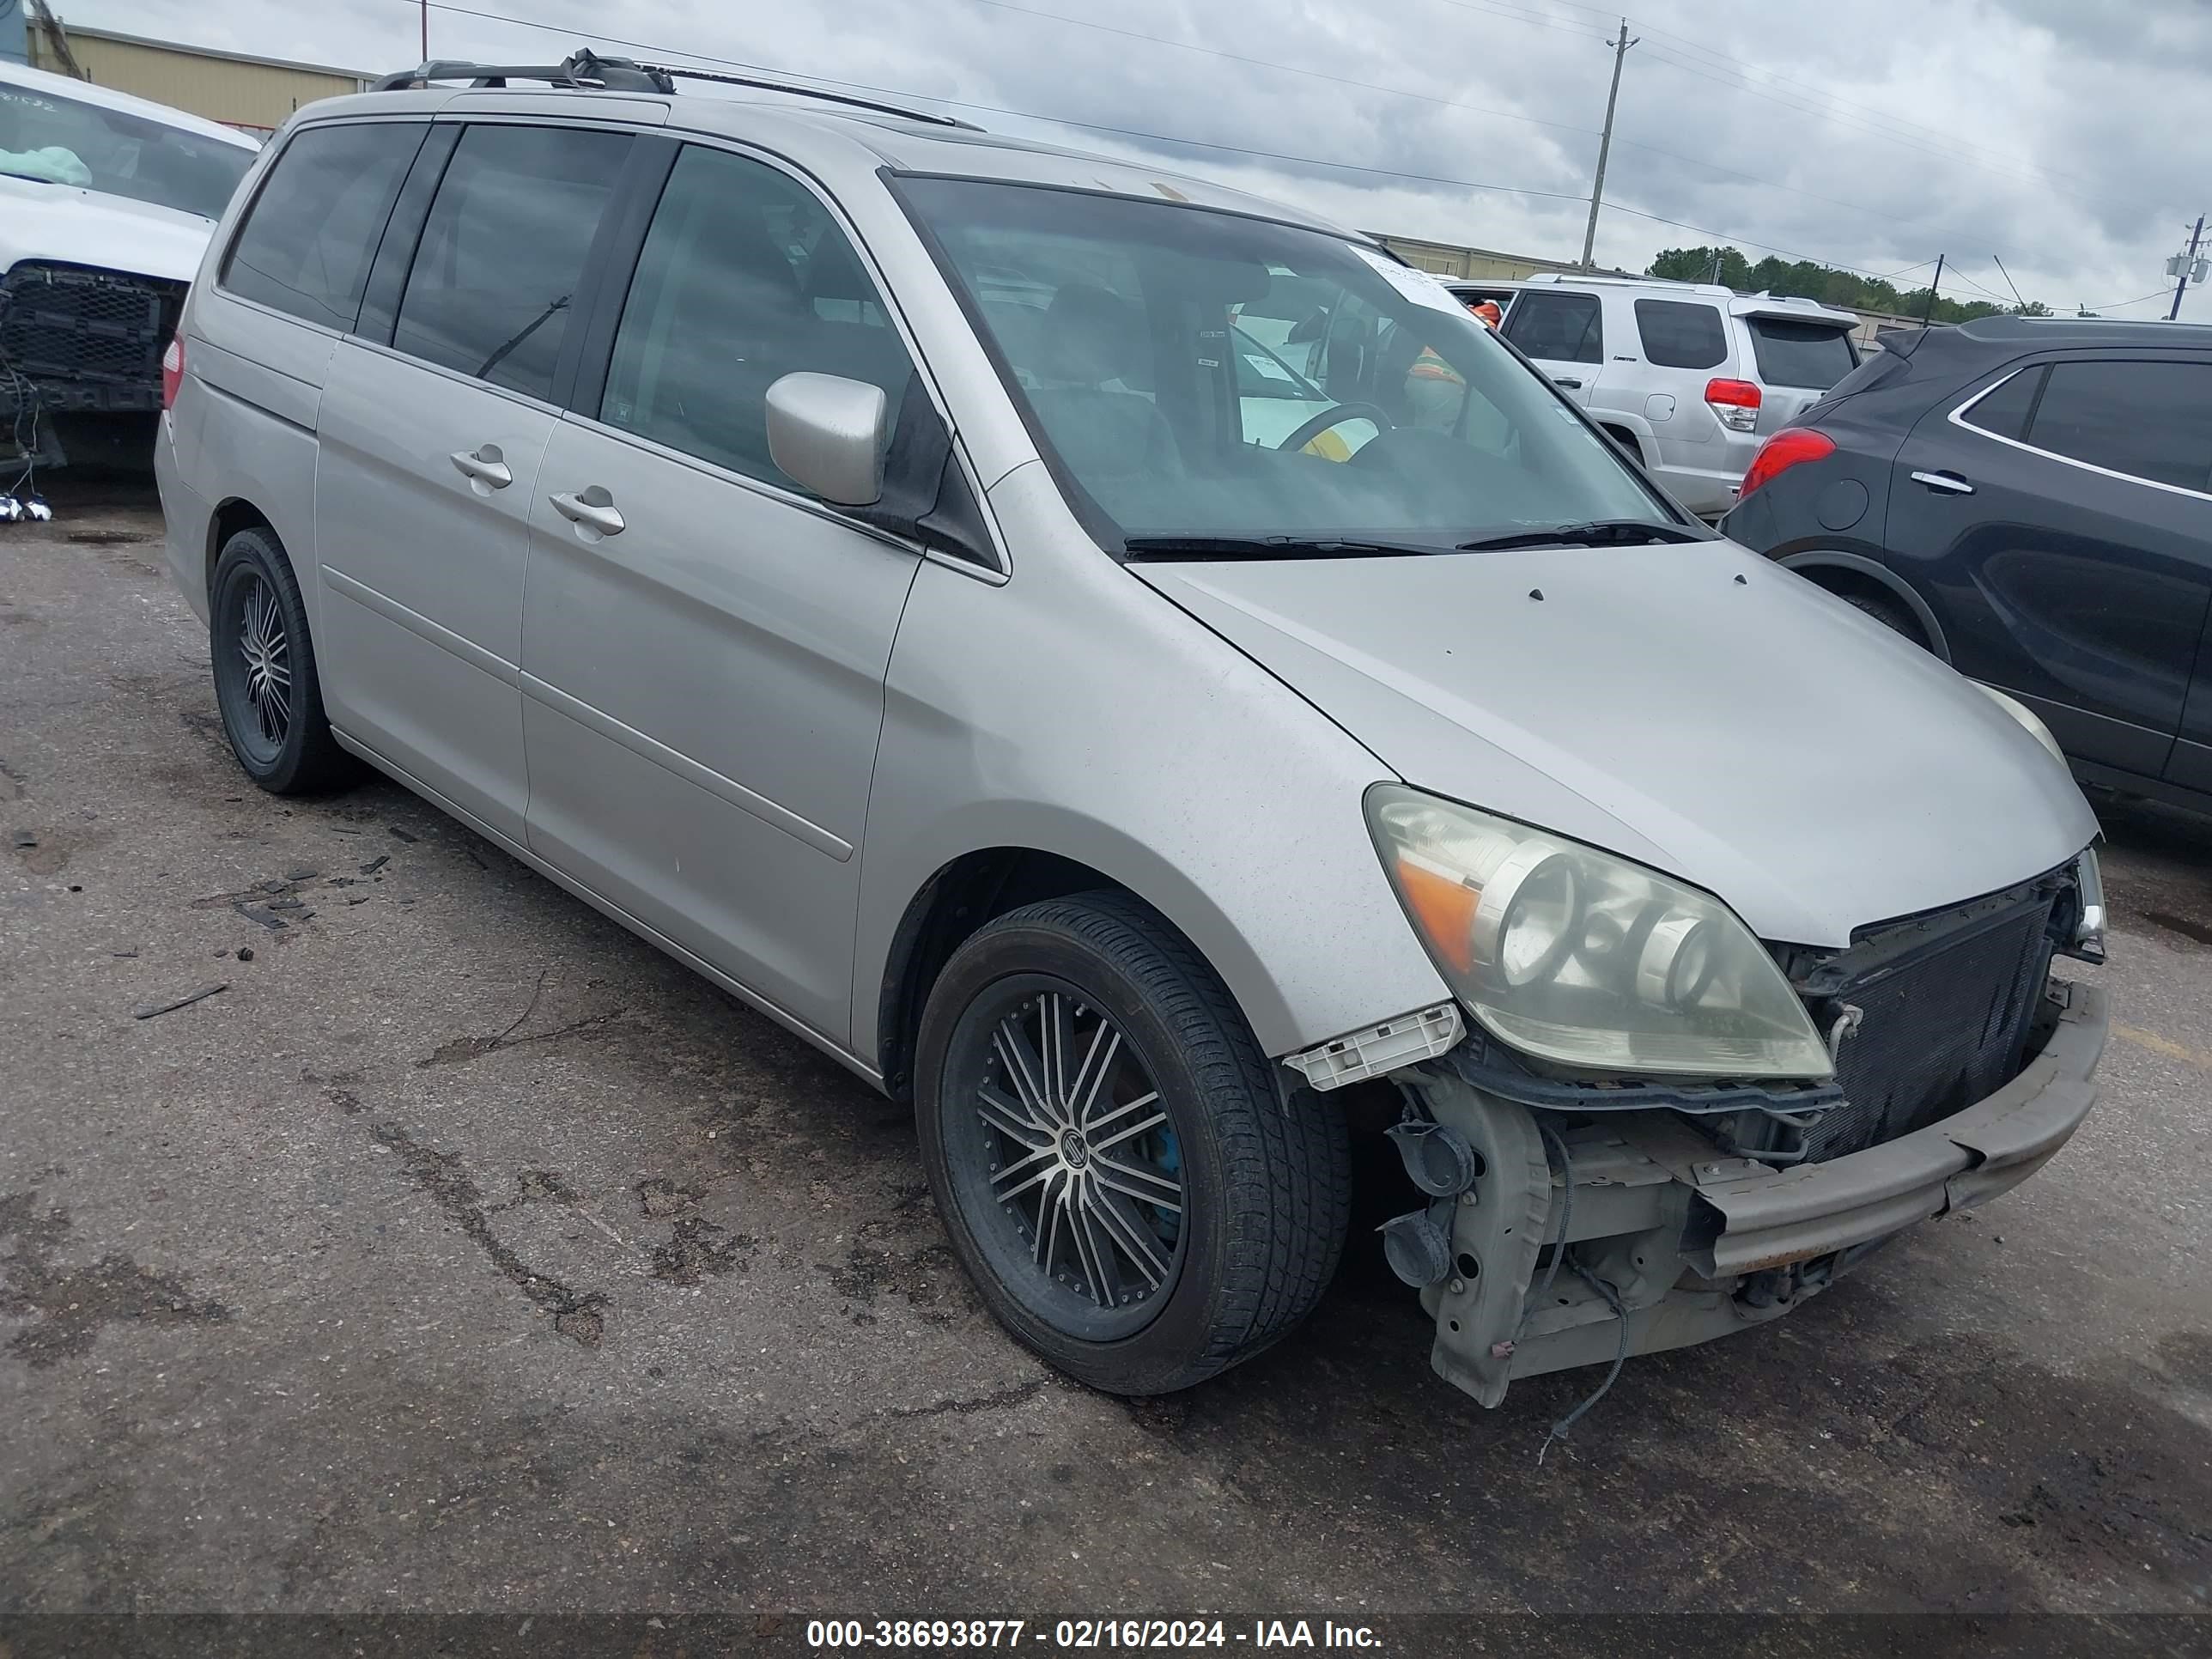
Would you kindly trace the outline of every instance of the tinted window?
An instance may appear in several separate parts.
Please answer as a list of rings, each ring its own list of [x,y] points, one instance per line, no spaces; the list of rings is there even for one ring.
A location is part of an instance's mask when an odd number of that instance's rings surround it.
[[[400,185],[427,128],[417,123],[374,123],[355,125],[311,127],[297,134],[276,159],[225,260],[220,281],[226,289],[307,320],[348,331],[356,324],[370,264]]]
[[[1990,391],[1960,416],[1970,425],[2000,436],[2021,439],[2044,379],[2044,370],[2038,366],[2017,372]]]
[[[767,443],[765,398],[770,385],[787,374],[811,370],[866,381],[885,390],[890,434],[911,374],[911,362],[873,284],[846,237],[817,198],[769,167],[726,153],[693,147],[680,155],[655,213],[622,315],[600,410],[601,420],[714,463],[793,490],[800,488],[773,464]]]
[[[2053,364],[2030,428],[2029,441],[2036,447],[2132,476],[2203,491],[2212,478],[2212,365],[2166,362],[2074,362]]]
[[[1648,362],[1657,366],[1698,369],[1717,367],[1724,362],[1729,351],[1720,313],[1714,306],[1688,302],[1640,299],[1634,305],[1638,327]]]
[[[590,246],[626,154],[629,138],[622,133],[483,124],[468,128],[457,146],[428,216],[398,312],[393,344],[399,350],[539,398],[550,398],[555,368]]]
[[[1523,291],[1514,301],[1504,325],[1504,335],[1531,357],[1551,361],[1596,363],[1602,361],[1602,337],[1599,301],[1589,295]]]
[[[1765,317],[1747,318],[1760,379],[1768,385],[1826,390],[1851,371],[1856,364],[1847,329],[1832,325]]]

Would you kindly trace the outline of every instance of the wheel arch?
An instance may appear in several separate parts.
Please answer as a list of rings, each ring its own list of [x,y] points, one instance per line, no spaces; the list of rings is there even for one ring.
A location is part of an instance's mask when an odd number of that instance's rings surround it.
[[[242,496],[230,496],[218,504],[210,519],[203,575],[205,592],[212,598],[215,572],[225,545],[240,531],[250,529],[265,530],[290,559],[282,537],[267,514],[251,501]]]
[[[1641,431],[1629,419],[1612,410],[1600,415],[1593,415],[1593,418],[1601,429],[1623,445],[1632,458],[1641,464],[1649,465],[1653,458],[1648,428]]]
[[[1910,582],[1887,566],[1866,556],[1840,550],[1814,550],[1784,556],[1778,562],[1826,590],[1839,596],[1855,592],[1892,599],[1905,607],[1920,626],[1927,648],[1947,663],[1952,660],[1947,636],[1932,607]]]
[[[913,893],[894,930],[877,988],[875,1057],[886,1091],[897,1099],[910,1098],[913,1086],[910,1062],[923,1009],[939,975],[961,945],[994,918],[1032,902],[1091,890],[1108,890],[1136,900],[1174,927],[1165,912],[1127,883],[1084,860],[1036,847],[1008,844],[976,848],[945,861]]]

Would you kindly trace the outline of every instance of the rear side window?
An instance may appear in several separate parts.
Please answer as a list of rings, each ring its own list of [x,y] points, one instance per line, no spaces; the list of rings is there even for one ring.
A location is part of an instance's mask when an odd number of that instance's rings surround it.
[[[1595,295],[1524,289],[1514,301],[1504,327],[1504,335],[1530,357],[1549,361],[1596,363],[1604,360],[1600,303]]]
[[[422,123],[375,122],[359,125],[311,127],[298,133],[275,161],[225,259],[219,280],[223,289],[312,322],[349,331],[356,322],[368,270],[402,181],[428,129]]]
[[[1960,418],[1972,426],[1995,435],[2016,440],[2022,437],[2043,383],[2045,370],[2040,367],[2033,367],[2018,372],[1996,386],[1965,411]]]
[[[455,149],[428,215],[398,311],[392,344],[403,352],[540,399],[550,399],[557,360],[592,241],[626,156],[629,137],[614,131],[486,124],[470,126]]]
[[[794,371],[825,373],[875,384],[887,394],[887,436],[912,377],[912,363],[857,252],[823,205],[796,181],[759,162],[718,150],[688,146],[679,156],[654,214],[623,311],[599,412],[600,420],[732,471],[796,490],[769,454],[765,396],[773,381]]]
[[[1634,311],[1645,357],[1652,365],[1692,369],[1711,368],[1723,363],[1729,353],[1721,313],[1714,306],[1691,302],[1641,299],[1635,301]]]
[[[1745,319],[1751,333],[1760,379],[1768,385],[1826,391],[1850,372],[1857,362],[1846,328],[1822,323],[1755,316]]]
[[[2133,477],[2201,491],[2212,485],[2212,365],[2172,361],[2076,361],[2055,363],[2034,411],[2027,441],[2037,447]]]

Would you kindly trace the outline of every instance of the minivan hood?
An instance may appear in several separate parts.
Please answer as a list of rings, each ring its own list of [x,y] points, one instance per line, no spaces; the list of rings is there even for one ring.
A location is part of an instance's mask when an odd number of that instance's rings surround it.
[[[26,258],[84,265],[187,283],[195,276],[215,227],[212,222],[190,212],[80,187],[0,175],[0,271]]]
[[[1629,549],[1569,548],[1427,556],[1130,565],[1132,572],[1296,689],[1409,783],[1637,860],[1715,893],[1769,941],[1841,947],[1863,925],[1964,902],[2059,866],[2097,835],[2095,818],[2065,768],[1992,699],[1948,666],[1801,578],[1724,540]]]

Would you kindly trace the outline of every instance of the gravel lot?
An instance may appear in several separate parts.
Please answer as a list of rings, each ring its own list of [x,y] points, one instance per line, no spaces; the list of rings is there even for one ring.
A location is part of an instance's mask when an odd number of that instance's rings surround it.
[[[1313,1323],[1261,1360],[1193,1394],[1133,1406],[1060,1381],[998,1332],[952,1263],[926,1192],[907,1115],[465,831],[389,785],[289,805],[248,787],[221,740],[200,630],[160,571],[157,517],[142,498],[0,530],[0,1610],[771,1609],[871,1616],[1262,1609],[1276,1612],[1735,1609],[2205,1611],[2212,1578],[2212,822],[2104,802],[2116,927],[2106,1103],[2045,1174],[1982,1212],[1924,1226],[1793,1317],[1724,1344],[1632,1362],[1609,1398],[1539,1466],[1544,1431],[1595,1374],[1539,1378],[1485,1413],[1428,1371],[1424,1322],[1364,1240]],[[218,984],[228,988],[158,1018],[134,1013]]]

